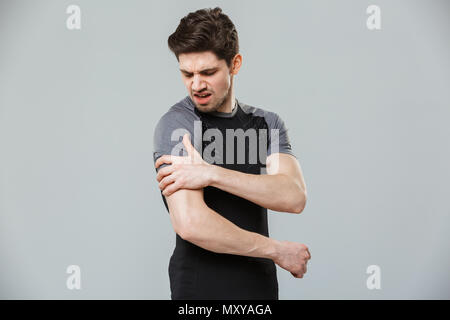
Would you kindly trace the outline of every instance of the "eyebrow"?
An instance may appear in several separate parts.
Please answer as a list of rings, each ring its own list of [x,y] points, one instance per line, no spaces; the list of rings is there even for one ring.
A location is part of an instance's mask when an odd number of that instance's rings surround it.
[[[204,69],[199,72],[202,73],[214,71],[218,69],[218,67],[214,67],[212,68]],[[191,74],[191,72],[189,72],[183,69],[180,69],[180,71],[187,74]]]

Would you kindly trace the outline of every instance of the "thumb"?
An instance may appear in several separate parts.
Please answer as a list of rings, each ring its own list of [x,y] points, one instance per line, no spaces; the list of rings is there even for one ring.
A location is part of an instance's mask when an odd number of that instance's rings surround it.
[[[193,156],[193,147],[190,140],[190,134],[186,133],[183,137],[183,143],[189,156]]]

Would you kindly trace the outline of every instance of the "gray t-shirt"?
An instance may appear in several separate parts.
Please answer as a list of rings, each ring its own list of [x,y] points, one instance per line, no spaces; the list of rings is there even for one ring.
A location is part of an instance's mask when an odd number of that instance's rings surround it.
[[[199,116],[203,114],[197,109],[189,96],[187,96],[175,104],[163,115],[157,124],[154,133],[154,142],[153,140],[154,151],[153,156],[155,161],[161,156],[165,154],[187,155],[182,144],[182,137],[184,133],[189,133],[191,138],[191,142],[200,153],[201,149],[199,142],[203,137],[196,133],[196,143],[194,143],[194,129],[196,122],[203,121]],[[268,156],[275,151],[290,154],[296,157],[292,150],[288,135],[288,131],[283,120],[274,112],[268,111],[255,107],[244,104],[236,99],[236,105],[231,113],[214,112],[207,114],[216,117],[230,120],[235,122],[239,121],[237,114],[239,109],[239,111],[248,115],[253,118],[262,117],[267,125],[268,129],[275,129],[272,135],[269,130],[267,134],[269,142],[267,147],[266,156]],[[212,164],[209,158],[204,160]],[[164,164],[157,169],[167,166]]]

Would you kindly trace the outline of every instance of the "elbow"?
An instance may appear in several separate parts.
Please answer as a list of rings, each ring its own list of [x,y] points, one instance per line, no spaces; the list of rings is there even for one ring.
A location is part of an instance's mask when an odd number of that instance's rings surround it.
[[[174,227],[174,231],[184,240],[192,242],[193,238],[194,230],[196,229],[193,224],[193,221],[189,221],[185,220],[184,221],[180,221],[175,224]]]
[[[192,232],[186,229],[183,229],[176,233],[183,239],[183,240],[191,242],[193,241],[192,234]]]
[[[188,232],[186,227],[182,224],[177,224],[179,225],[174,226],[174,230],[176,234],[182,238],[184,240],[188,240]]]
[[[199,236],[199,231],[203,229],[200,225],[202,220],[202,213],[201,208],[193,208],[187,207],[177,214],[177,219],[173,222],[174,231],[184,240],[191,242],[198,240]]]
[[[293,213],[298,214],[302,213],[306,205],[307,196],[305,190],[304,192],[303,190],[299,192],[299,196],[297,197],[296,198],[292,206],[291,211]]]

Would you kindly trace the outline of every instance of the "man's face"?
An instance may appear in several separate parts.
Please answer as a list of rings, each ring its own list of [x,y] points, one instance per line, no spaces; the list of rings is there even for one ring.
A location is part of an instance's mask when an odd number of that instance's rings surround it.
[[[219,60],[214,53],[210,51],[205,52],[185,53],[179,55],[179,65],[183,81],[188,91],[190,96],[200,111],[205,112],[217,111],[230,99],[233,80],[232,75],[224,59]],[[198,95],[210,95],[204,98],[199,97]]]

